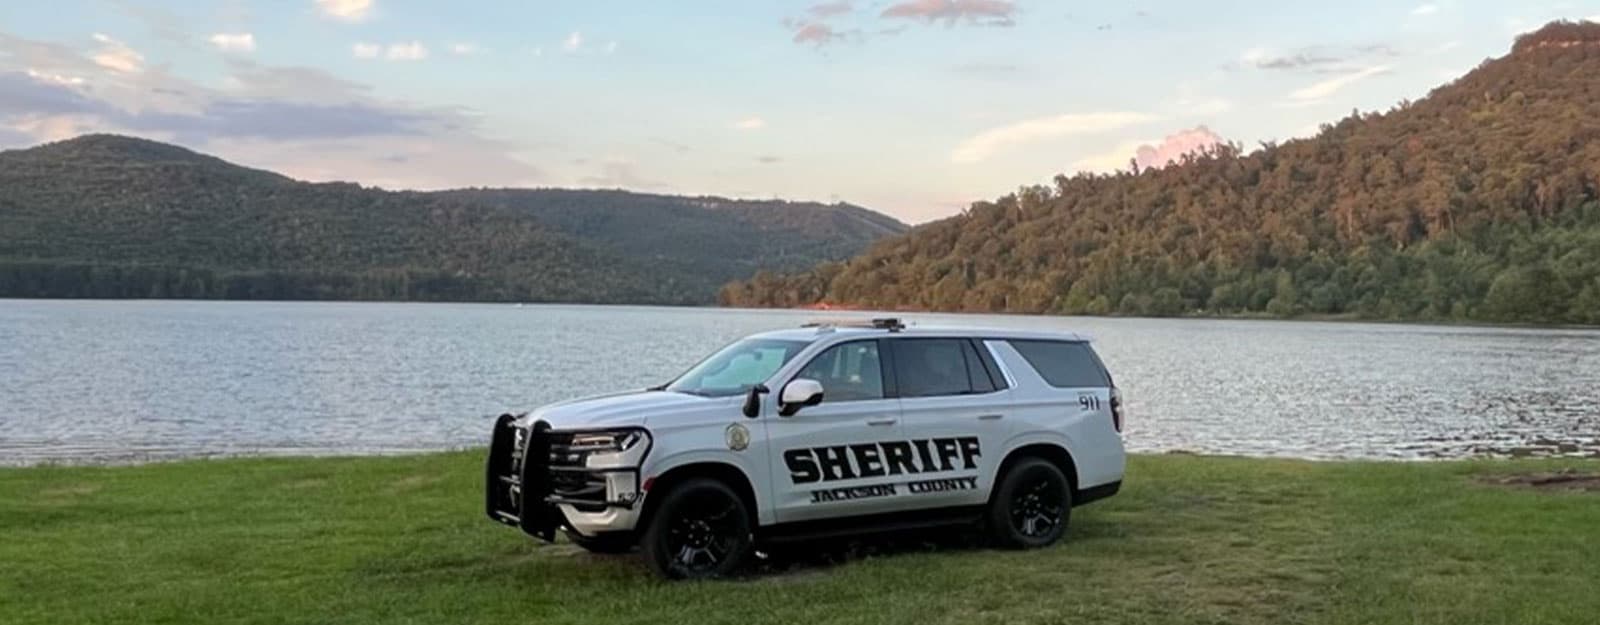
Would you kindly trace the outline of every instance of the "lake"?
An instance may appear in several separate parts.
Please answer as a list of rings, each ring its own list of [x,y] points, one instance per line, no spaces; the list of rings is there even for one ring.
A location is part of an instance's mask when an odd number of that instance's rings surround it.
[[[660,384],[724,343],[754,331],[796,326],[820,314],[798,311],[586,306],[375,303],[0,300],[0,465],[48,462],[120,462],[240,454],[367,454],[483,446],[494,416],[569,397]],[[1129,449],[1315,458],[1414,459],[1479,455],[1600,455],[1600,331],[1272,321],[1131,319],[911,314],[908,323],[1071,329],[1089,334],[1123,390],[1129,411],[1126,438]]]

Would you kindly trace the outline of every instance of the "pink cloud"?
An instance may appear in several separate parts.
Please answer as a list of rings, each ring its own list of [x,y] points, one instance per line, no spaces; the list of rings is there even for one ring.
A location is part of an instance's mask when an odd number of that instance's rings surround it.
[[[1016,8],[1015,4],[1006,0],[908,0],[891,5],[879,15],[884,18],[913,19],[951,23],[961,20],[984,23],[994,25],[1010,25]]]
[[[826,23],[815,22],[801,24],[793,37],[793,43],[824,45],[842,36]]]
[[[818,3],[812,6],[808,9],[809,14],[818,18],[825,18],[848,13],[852,11],[852,2],[849,0],[838,0],[838,1]]]
[[[1202,124],[1192,129],[1182,130],[1166,137],[1159,145],[1141,145],[1136,151],[1135,160],[1141,170],[1165,167],[1167,164],[1179,161],[1184,155],[1195,154],[1224,143],[1224,139]]]

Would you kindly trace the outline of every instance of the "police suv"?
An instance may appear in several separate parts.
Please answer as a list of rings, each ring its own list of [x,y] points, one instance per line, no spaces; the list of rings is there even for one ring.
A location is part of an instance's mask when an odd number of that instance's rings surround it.
[[[523,415],[502,415],[495,423],[487,466],[486,505],[490,518],[550,542],[559,529],[576,544],[596,552],[622,552],[638,546],[649,566],[660,575],[679,579],[718,576],[737,569],[758,545],[827,535],[951,524],[980,526],[997,545],[1020,549],[1050,545],[1063,535],[1072,508],[1117,493],[1124,474],[1123,413],[1117,387],[1086,339],[1078,335],[1007,330],[909,328],[895,319],[883,319],[860,325],[828,324],[757,334],[724,347],[669,384],[647,390],[556,403]]]

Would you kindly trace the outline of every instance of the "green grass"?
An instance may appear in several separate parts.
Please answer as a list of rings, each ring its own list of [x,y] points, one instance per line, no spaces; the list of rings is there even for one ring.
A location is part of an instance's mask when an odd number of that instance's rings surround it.
[[[1181,456],[1134,457],[1122,495],[1076,511],[1068,541],[1034,553],[965,548],[914,549],[720,582],[659,583],[632,557],[593,556],[564,544],[549,547],[487,520],[482,514],[478,452],[391,458],[225,460],[108,468],[37,468],[0,470],[0,623],[741,623],[1509,623],[1594,623],[1600,613],[1600,493],[1542,492],[1481,484],[1473,475],[1600,467],[1578,461],[1410,463],[1331,463]]]

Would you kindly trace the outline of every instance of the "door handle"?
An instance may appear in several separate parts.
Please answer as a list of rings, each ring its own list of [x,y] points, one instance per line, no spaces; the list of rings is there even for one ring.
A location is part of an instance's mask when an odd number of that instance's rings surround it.
[[[884,426],[896,424],[897,419],[891,418],[877,418],[875,419],[869,419],[865,422],[871,426]]]
[[[1002,414],[985,414],[977,417],[978,420],[998,420],[1004,417]]]

